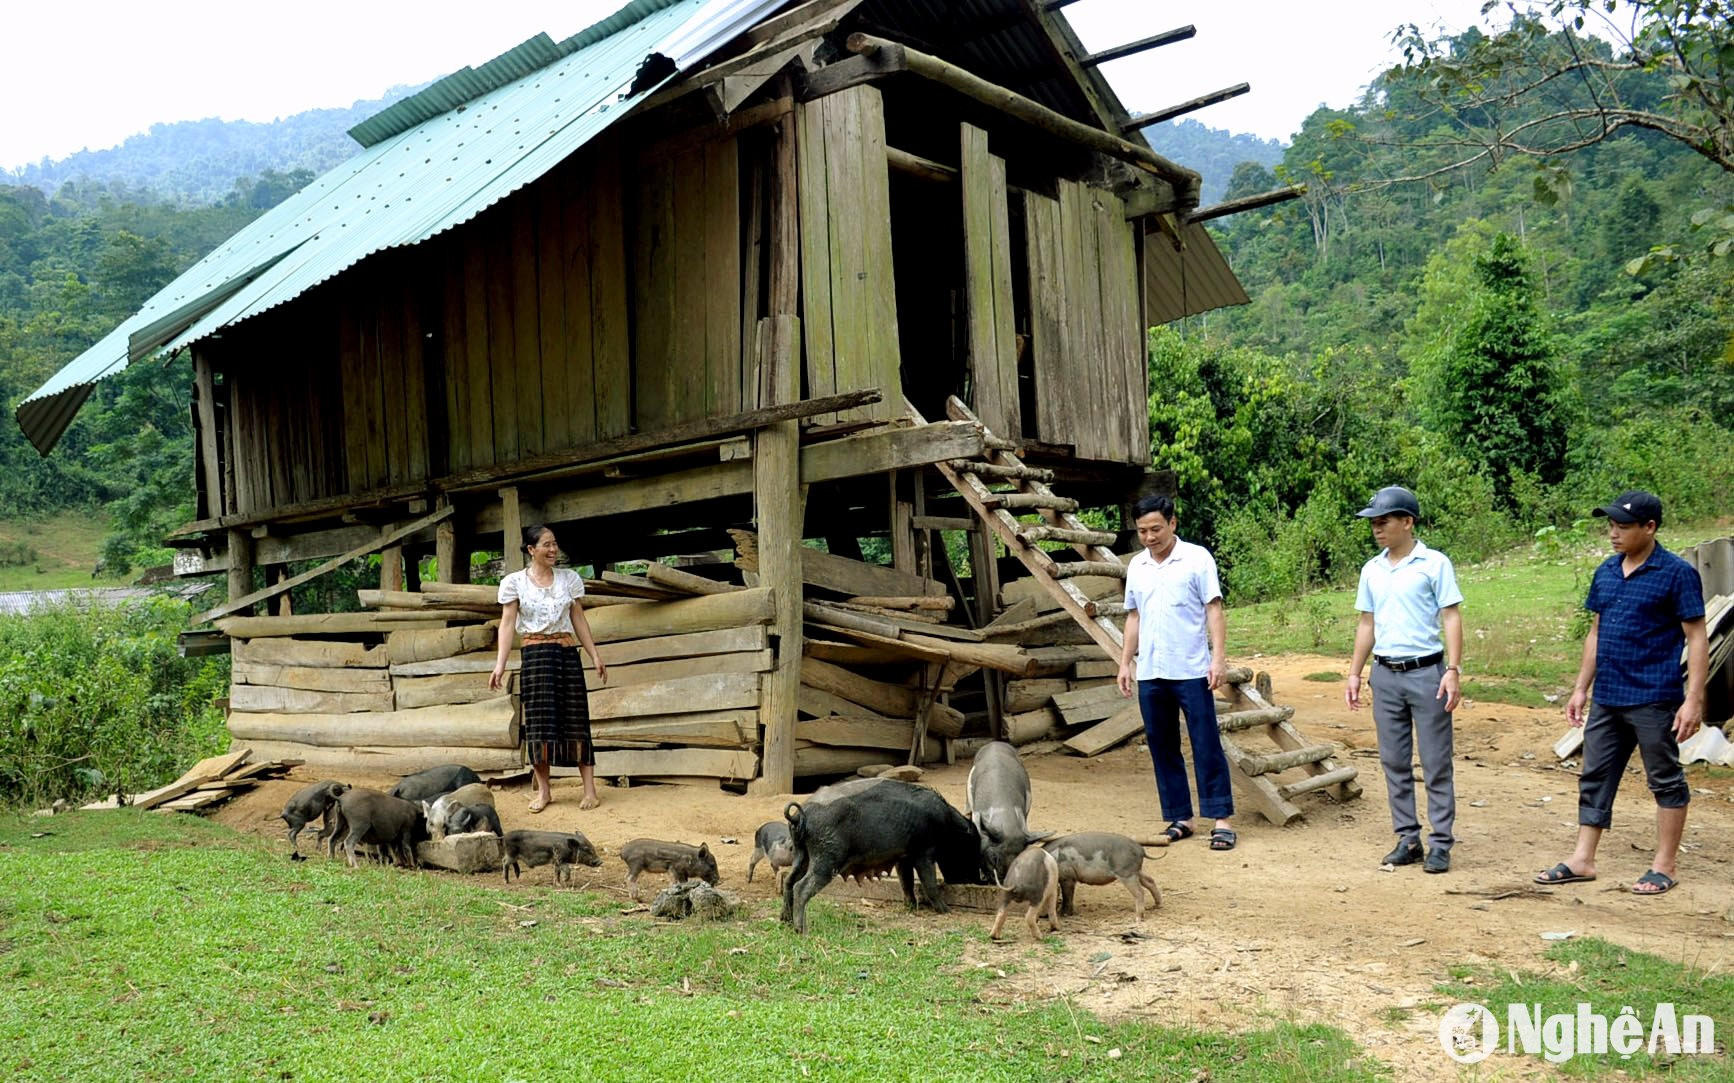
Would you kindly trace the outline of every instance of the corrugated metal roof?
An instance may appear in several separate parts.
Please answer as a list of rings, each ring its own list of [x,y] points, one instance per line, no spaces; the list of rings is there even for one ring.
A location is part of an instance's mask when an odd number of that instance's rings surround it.
[[[543,34],[474,71],[456,73],[408,100],[417,106],[398,105],[361,127],[374,142],[239,232],[157,294],[139,311],[20,403],[16,419],[36,448],[46,455],[90,392],[91,384],[162,348],[176,349],[290,300],[378,251],[418,243],[466,221],[562,162],[667,79],[630,92],[641,64],[654,53],[673,61],[671,74],[689,69],[718,47],[781,7],[786,0],[634,0],[615,15],[556,46]],[[436,115],[413,119],[436,103],[446,107]],[[527,64],[545,56],[553,60],[531,70]]]
[[[1249,299],[1203,224],[1195,223],[1185,227],[1181,234],[1185,247],[1177,250],[1165,234],[1152,233],[1145,236],[1144,289],[1146,317],[1151,325],[1161,324],[1216,308],[1248,303]]]

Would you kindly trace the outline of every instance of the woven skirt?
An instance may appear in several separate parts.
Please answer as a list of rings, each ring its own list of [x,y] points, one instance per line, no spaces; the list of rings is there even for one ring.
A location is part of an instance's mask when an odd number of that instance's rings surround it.
[[[594,765],[595,757],[590,728],[584,670],[578,649],[551,642],[527,645],[522,649],[519,682],[522,711],[522,734],[527,760],[532,764],[565,767]]]

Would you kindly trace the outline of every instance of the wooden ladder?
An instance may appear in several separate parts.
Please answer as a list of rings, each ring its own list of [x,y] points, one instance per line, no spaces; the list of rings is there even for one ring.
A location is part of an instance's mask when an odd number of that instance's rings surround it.
[[[1239,794],[1273,824],[1284,825],[1304,814],[1291,800],[1304,793],[1327,788],[1336,799],[1344,801],[1361,796],[1356,766],[1335,763],[1336,746],[1327,742],[1310,742],[1292,725],[1293,706],[1274,706],[1269,674],[1260,672],[1254,677],[1243,669],[1229,671],[1229,677],[1218,694],[1226,698],[1228,710],[1219,712],[1218,723],[1222,744],[1233,770],[1231,777]],[[1240,735],[1261,731],[1278,749],[1269,753],[1251,752],[1241,745]],[[1305,777],[1281,784],[1272,777],[1298,768],[1305,771]]]
[[[1055,494],[1049,486],[1054,472],[1025,465],[1013,453],[1017,445],[993,434],[955,395],[947,399],[947,417],[981,427],[986,453],[979,458],[935,462],[935,467],[1049,594],[1084,628],[1112,660],[1119,660],[1124,642],[1122,629],[1070,580],[1083,574],[1125,578],[1125,567],[1109,547],[1117,539],[1113,533],[1093,530],[1076,517],[1077,501]],[[1307,742],[1291,723],[1293,708],[1271,704],[1269,674],[1254,676],[1249,669],[1231,669],[1219,695],[1227,697],[1227,711],[1219,714],[1219,733],[1236,788],[1271,822],[1282,826],[1303,814],[1291,798],[1328,786],[1340,801],[1360,796],[1356,767],[1334,763],[1334,745]],[[1098,752],[1143,730],[1136,710],[1124,711],[1066,743],[1085,740]],[[1269,754],[1251,753],[1242,747],[1237,734],[1260,727],[1280,751]],[[1042,541],[1068,542],[1083,560],[1058,562],[1036,543]],[[1306,778],[1280,785],[1270,776],[1303,767]],[[1034,510],[1042,517],[1042,523],[1021,523],[1013,512]],[[913,406],[905,407],[916,423],[925,423]]]
[[[960,399],[951,395],[946,403],[949,418],[980,426],[987,446],[983,457],[935,462],[934,466],[1032,575],[1115,661],[1119,658],[1124,641],[1121,628],[1070,580],[1082,574],[1125,578],[1125,568],[1109,548],[1116,540],[1113,533],[1093,530],[1075,517],[1078,501],[1055,494],[1048,484],[1055,476],[1050,470],[1027,466],[1012,453],[1016,445],[991,433]],[[1071,562],[1058,562],[1037,545],[1039,541],[1067,542],[1085,559]],[[1043,523],[1021,523],[1012,512],[1033,510],[1041,515]],[[925,423],[913,406],[905,405],[909,416],[920,424]]]

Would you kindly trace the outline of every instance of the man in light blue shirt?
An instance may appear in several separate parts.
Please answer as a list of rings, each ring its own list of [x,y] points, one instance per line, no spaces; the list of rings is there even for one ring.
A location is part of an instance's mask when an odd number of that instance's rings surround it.
[[[1130,696],[1135,681],[1163,817],[1170,821],[1164,833],[1173,842],[1194,835],[1192,799],[1179,740],[1179,715],[1184,712],[1199,792],[1199,813],[1216,821],[1210,835],[1211,850],[1233,850],[1237,840],[1229,822],[1233,812],[1232,784],[1217,722],[1213,692],[1225,677],[1225,615],[1215,561],[1206,549],[1177,538],[1174,504],[1165,494],[1145,497],[1134,506],[1135,524],[1144,549],[1127,564],[1124,645],[1117,679],[1122,696]]]
[[[1360,708],[1363,670],[1370,654],[1377,665],[1372,695],[1375,724],[1397,846],[1383,861],[1392,865],[1408,865],[1424,860],[1416,809],[1412,759],[1418,743],[1426,789],[1430,832],[1423,868],[1429,874],[1449,871],[1455,813],[1452,714],[1460,699],[1460,663],[1462,655],[1461,595],[1450,559],[1413,536],[1419,509],[1415,495],[1405,487],[1393,486],[1379,490],[1359,516],[1370,520],[1374,541],[1384,549],[1362,567],[1355,606],[1360,612],[1346,692],[1348,708]]]

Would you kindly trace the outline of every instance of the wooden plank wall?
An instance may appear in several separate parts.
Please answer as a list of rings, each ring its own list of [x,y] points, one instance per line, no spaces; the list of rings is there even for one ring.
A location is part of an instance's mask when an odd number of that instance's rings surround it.
[[[890,193],[886,158],[883,102],[876,87],[858,86],[802,104],[796,116],[801,247],[802,325],[805,353],[806,398],[877,386],[886,392],[879,403],[840,415],[846,418],[890,418],[901,410],[900,359],[890,225]]]
[[[336,295],[338,338],[336,351],[341,369],[341,389],[332,401],[341,407],[347,491],[358,492],[427,478],[430,473],[430,435],[428,431],[428,384],[421,276],[410,275],[401,256],[372,260],[352,270]],[[294,501],[277,500],[275,507]]]
[[[291,318],[287,310],[275,310],[259,318],[255,336],[210,343],[213,366],[222,371],[228,408],[224,416],[225,511],[244,514],[343,492],[347,482],[337,353],[331,308],[323,297],[315,296]]]
[[[1045,442],[1073,445],[1078,457],[1125,462],[1144,462],[1148,455],[1148,422],[1143,339],[1138,307],[1136,265],[1131,226],[1124,221],[1121,201],[1110,192],[1062,179],[1056,200],[1029,191],[1022,194],[1028,234],[1028,269],[1031,292],[1031,348],[1036,385],[1036,437]]]
[[[967,314],[969,367],[974,411],[993,433],[1013,440],[1023,435],[1017,373],[1017,353],[1011,267],[1011,249],[1005,161],[988,153],[988,132],[965,123],[961,127],[960,181],[962,194],[965,255],[965,301]]]
[[[639,161],[635,175],[633,277],[635,384],[634,417],[640,431],[741,411],[743,398],[742,302],[739,141],[731,138],[688,147],[663,157]]]
[[[522,457],[579,446],[630,431],[630,368],[620,170],[615,149],[599,150],[568,162],[439,241],[429,262],[438,281],[429,291],[439,298],[438,355],[429,361],[442,379],[447,469],[455,471],[506,463]]]

